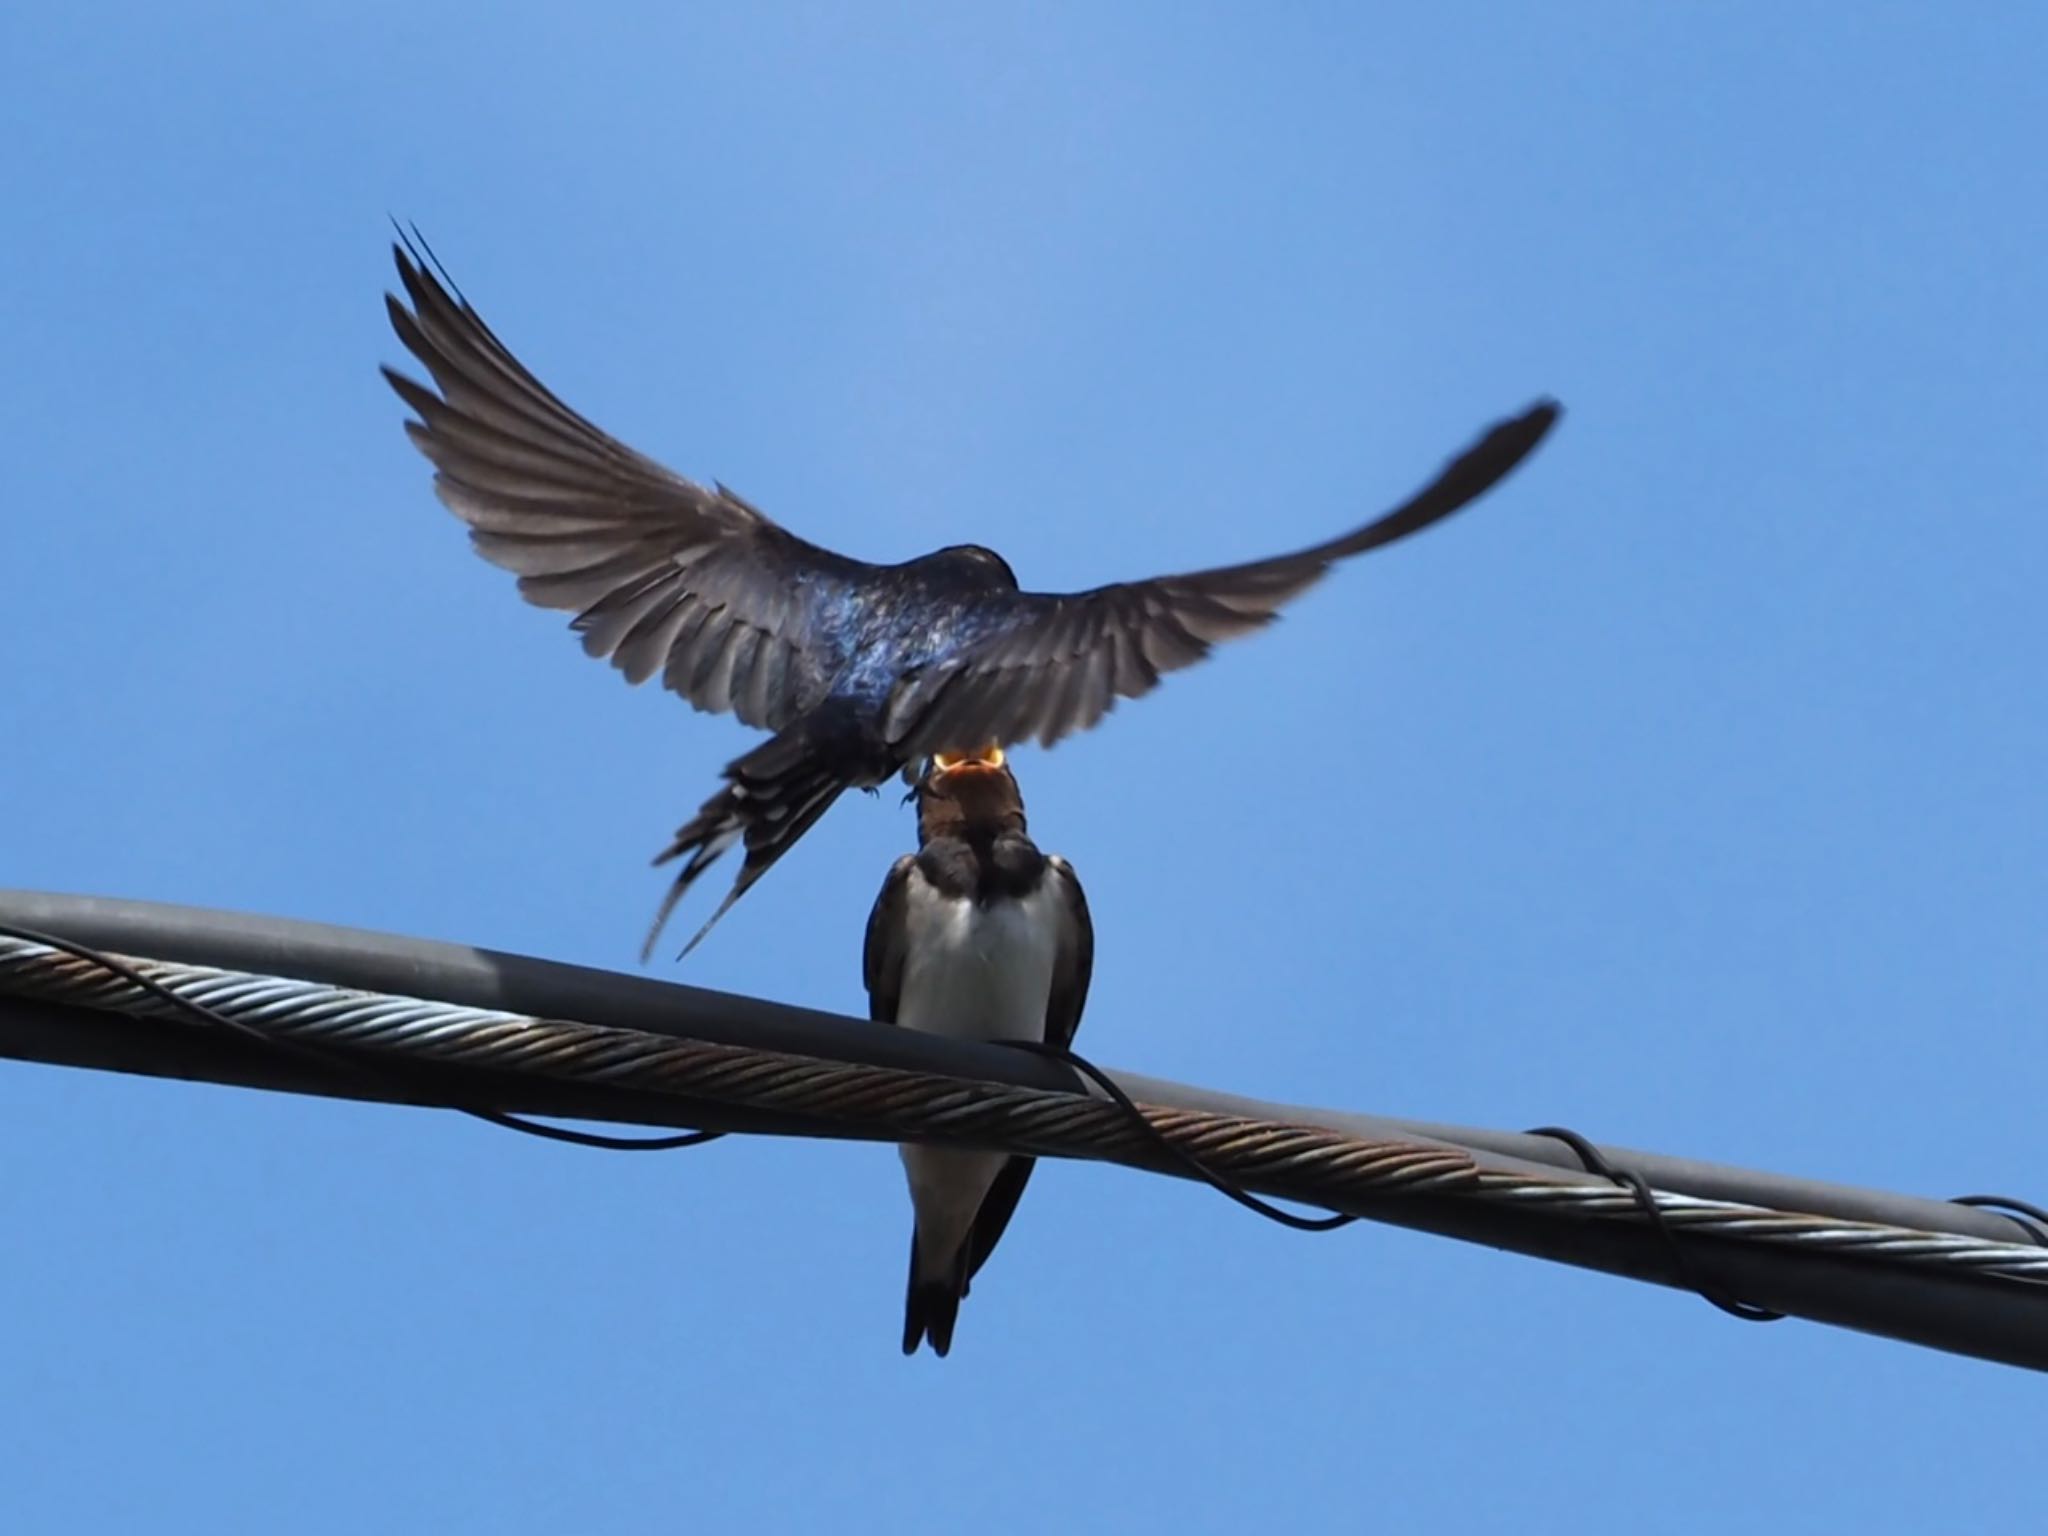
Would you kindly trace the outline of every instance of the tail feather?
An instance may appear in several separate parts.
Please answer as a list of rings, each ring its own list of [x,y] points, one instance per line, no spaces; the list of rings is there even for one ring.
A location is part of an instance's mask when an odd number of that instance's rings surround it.
[[[914,1355],[920,1343],[928,1338],[934,1354],[942,1358],[948,1355],[960,1304],[968,1289],[964,1262],[956,1265],[954,1272],[934,1278],[921,1272],[918,1233],[913,1229],[902,1348],[906,1356]],[[967,1255],[964,1246],[959,1257],[964,1261]]]
[[[745,858],[730,891],[677,957],[687,956],[720,919],[825,812],[846,786],[844,779],[812,751],[806,734],[792,727],[725,767],[725,785],[704,803],[653,862],[658,866],[679,858],[686,860],[660,905],[640,955],[647,962],[675,907],[699,876],[737,842],[744,842]]]

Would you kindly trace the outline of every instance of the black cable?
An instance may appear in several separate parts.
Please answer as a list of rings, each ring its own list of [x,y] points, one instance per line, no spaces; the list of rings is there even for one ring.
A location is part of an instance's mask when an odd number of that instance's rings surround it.
[[[62,937],[0,922],[0,934],[46,947],[97,967],[161,999],[210,1028],[222,1029],[325,1068],[339,1068],[367,1087],[383,1091],[390,1083],[363,1060],[333,1049],[273,1034],[177,993],[120,958]],[[697,1146],[725,1135],[721,1131],[696,1131],[652,1138],[619,1137],[544,1124],[498,1110],[444,1100],[440,1106],[519,1134],[580,1146],[617,1151],[662,1151]]]
[[[294,1054],[323,1068],[339,1068],[367,1087],[385,1091],[390,1082],[357,1057],[265,1031],[176,992],[120,958],[75,941],[17,925],[0,923],[0,934],[46,947],[97,967],[162,1000],[210,1028],[226,1030],[269,1048]],[[1060,1060],[1099,1084],[1145,1134],[1202,1180],[1255,1212],[1298,1230],[1323,1231],[1349,1224],[1355,1217],[1339,1214],[1317,1219],[1295,1215],[1229,1184],[1188,1153],[1165,1139],[1123,1090],[1102,1070],[1068,1050],[1030,1041],[999,1042]],[[655,1151],[693,1147],[722,1137],[726,1132],[697,1131],[652,1138],[626,1138],[549,1125],[490,1108],[444,1100],[441,1106],[498,1127],[542,1139],[604,1150]]]
[[[1587,1171],[1630,1191],[1637,1204],[1665,1246],[1676,1282],[1731,1316],[1750,1322],[1774,1322],[1787,1315],[1740,1300],[1724,1297],[1697,1276],[1664,1215],[1648,1182],[1637,1172],[1616,1170],[1585,1137],[1565,1127],[1537,1127],[1524,1133],[1562,1141],[1578,1157]]]
[[[2005,1216],[2025,1232],[2029,1241],[2041,1246],[2048,1246],[2048,1210],[2019,1199],[1994,1195],[1967,1195],[1953,1198],[1948,1203],[1993,1210]]]
[[[1067,1047],[1044,1042],[1019,1039],[992,1042],[1057,1061],[1077,1071],[1098,1085],[1158,1147],[1204,1182],[1251,1211],[1297,1231],[1320,1232],[1334,1230],[1360,1219],[1353,1215],[1338,1212],[1319,1218],[1304,1217],[1272,1204],[1214,1173],[1197,1157],[1169,1140],[1144,1114],[1142,1110],[1108,1074]]]
[[[97,967],[162,1000],[210,1028],[223,1029],[272,1049],[294,1054],[323,1068],[340,1068],[366,1086],[383,1091],[390,1082],[358,1058],[320,1046],[270,1033],[180,994],[119,958],[73,940],[16,925],[0,923],[0,934],[49,948]],[[1277,1207],[1221,1178],[1194,1156],[1166,1139],[1121,1088],[1101,1069],[1068,1049],[1030,1041],[997,1041],[1065,1063],[1096,1083],[1167,1154],[1212,1187],[1259,1214],[1296,1230],[1328,1232],[1359,1219],[1339,1212],[1322,1218],[1304,1217]],[[727,1134],[719,1131],[697,1131],[652,1138],[625,1138],[549,1125],[494,1109],[444,1100],[440,1106],[501,1128],[542,1139],[604,1150],[663,1151],[701,1145]]]
[[[272,1034],[176,992],[120,958],[84,944],[20,925],[0,923],[0,934],[48,948],[94,966],[158,998],[207,1027],[222,1030],[326,1068],[339,1069],[383,1095],[391,1082],[359,1058],[333,1049]],[[1023,1040],[995,1042],[1060,1062],[1095,1083],[1158,1148],[1200,1180],[1255,1213],[1298,1231],[1332,1231],[1359,1219],[1343,1212],[1310,1219],[1272,1204],[1214,1173],[1197,1157],[1167,1139],[1112,1077],[1070,1048]],[[1747,1321],[1776,1321],[1784,1314],[1720,1296],[1697,1279],[1645,1180],[1639,1174],[1618,1172],[1580,1134],[1557,1126],[1528,1131],[1564,1142],[1588,1171],[1628,1189],[1666,1246],[1678,1282],[1725,1312]],[[702,1145],[728,1134],[720,1131],[697,1131],[647,1138],[622,1137],[552,1125],[482,1106],[443,1099],[440,1107],[519,1134],[576,1146],[615,1151],[664,1151]],[[2048,1210],[2010,1196],[1964,1195],[1949,1203],[1995,1210],[2007,1216],[2036,1244],[2048,1247]]]

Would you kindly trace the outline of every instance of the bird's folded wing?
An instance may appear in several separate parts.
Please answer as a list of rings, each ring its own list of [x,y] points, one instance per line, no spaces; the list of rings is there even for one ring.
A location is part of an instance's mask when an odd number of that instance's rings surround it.
[[[652,676],[702,710],[733,713],[750,726],[778,730],[820,700],[840,662],[830,625],[814,622],[841,603],[868,567],[796,537],[723,488],[698,486],[613,439],[557,399],[500,343],[478,314],[406,245],[393,250],[409,304],[386,296],[392,327],[433,379],[434,389],[386,367],[385,376],[419,419],[406,424],[410,437],[436,467],[436,492],[469,526],[481,555],[518,575],[521,594],[536,605],[572,611],[587,653],[608,658],[635,684]]]
[[[1092,919],[1081,884],[1066,858],[1053,854],[1048,858],[1047,879],[1052,880],[1061,905],[1061,926],[1045,1021],[1045,1041],[1065,1049],[1072,1045],[1092,981],[1094,938]]]
[[[1400,539],[1449,515],[1489,490],[1535,447],[1560,414],[1555,403],[1545,401],[1492,429],[1407,502],[1365,525],[1317,546],[1267,559],[1180,576],[1115,584],[1076,594],[1009,592],[989,594],[980,627],[987,640],[905,679],[891,699],[884,732],[907,756],[1033,739],[1047,745],[1096,723],[1121,698],[1138,698],[1156,686],[1162,675],[1200,661],[1214,644],[1262,627],[1338,561]]]
[[[863,982],[869,996],[871,1020],[895,1024],[899,1008],[908,934],[907,907],[910,877],[916,864],[916,856],[907,854],[894,861],[871,912],[865,935],[863,954]]]

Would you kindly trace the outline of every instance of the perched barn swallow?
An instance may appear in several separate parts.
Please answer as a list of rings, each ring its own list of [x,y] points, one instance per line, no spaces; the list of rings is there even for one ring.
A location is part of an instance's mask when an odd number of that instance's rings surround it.
[[[1019,788],[998,747],[967,756],[936,755],[916,784],[920,850],[895,861],[872,910],[866,934],[863,972],[873,1020],[960,1038],[1032,1040],[1068,1046],[1078,1026],[1092,974],[1093,929],[1081,886],[1065,859],[1042,853],[1029,838]],[[903,1337],[905,1355],[927,1338],[936,1355],[948,1354],[960,1301],[1002,1235],[1035,1165],[1033,1157],[907,1144],[900,1148],[915,1210]]]
[[[690,883],[739,840],[745,856],[732,888],[684,953],[851,787],[873,788],[932,755],[1036,739],[1046,746],[1097,723],[1120,699],[1146,695],[1164,674],[1201,661],[1214,643],[1259,629],[1338,561],[1385,545],[1439,521],[1486,492],[1528,455],[1560,415],[1548,399],[1495,426],[1409,500],[1366,525],[1301,551],[1249,563],[1062,594],[1024,591],[1003,557],[980,545],[955,545],[897,565],[868,564],[799,539],[722,485],[698,486],[612,438],[560,402],[498,340],[438,266],[406,242],[393,248],[407,303],[387,294],[390,323],[434,381],[431,389],[388,367],[383,374],[417,417],[406,431],[434,466],[438,496],[470,526],[477,551],[518,576],[522,596],[543,607],[572,611],[587,654],[608,658],[635,685],[654,675],[701,711],[728,712],[772,736],[724,768],[724,783],[654,861],[684,860],[648,935],[643,960]]]

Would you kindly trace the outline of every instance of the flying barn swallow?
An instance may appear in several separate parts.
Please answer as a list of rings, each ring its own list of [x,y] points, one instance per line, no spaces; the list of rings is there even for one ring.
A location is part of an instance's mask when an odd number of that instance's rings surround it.
[[[960,1038],[1071,1043],[1085,1003],[1093,965],[1093,928],[1080,883],[1065,859],[1040,852],[1028,836],[1020,791],[999,747],[968,756],[937,755],[915,785],[920,849],[895,861],[870,914],[864,950],[864,979],[873,1020]],[[948,1354],[960,1302],[1005,1230],[1035,1165],[1032,1157],[908,1144],[900,1148],[915,1211],[902,1343],[907,1356],[926,1338],[939,1357]]]
[[[1532,451],[1561,413],[1548,399],[1493,427],[1409,500],[1360,528],[1290,554],[1192,573],[1059,593],[1024,591],[1002,556],[979,545],[955,545],[897,565],[868,564],[799,539],[722,485],[699,486],[622,444],[561,403],[511,354],[437,266],[404,242],[393,251],[408,303],[387,293],[390,324],[433,381],[432,389],[386,366],[383,374],[416,416],[405,429],[435,468],[435,487],[486,559],[517,574],[521,595],[539,606],[570,611],[587,654],[608,658],[634,685],[654,676],[701,711],[728,712],[771,736],[724,768],[722,784],[654,862],[683,861],[647,938],[643,960],[689,885],[737,841],[745,854],[732,888],[684,953],[851,787],[872,788],[931,755],[1036,739],[1046,746],[1097,723],[1120,699],[1146,695],[1164,674],[1199,662],[1215,643],[1260,629],[1339,561],[1390,543],[1442,519],[1488,491]]]

